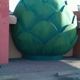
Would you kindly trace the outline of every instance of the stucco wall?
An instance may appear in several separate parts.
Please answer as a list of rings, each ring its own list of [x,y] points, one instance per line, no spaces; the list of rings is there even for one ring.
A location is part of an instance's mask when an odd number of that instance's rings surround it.
[[[9,58],[21,58],[22,57],[21,53],[17,50],[12,40],[11,35],[9,32]]]
[[[9,42],[8,44],[9,40],[8,42],[9,38],[9,16],[8,18],[9,12],[8,14],[9,11],[8,0],[0,0],[0,64],[3,64],[8,63],[8,48],[9,44],[8,46]],[[5,7],[5,5],[6,5],[6,6]]]

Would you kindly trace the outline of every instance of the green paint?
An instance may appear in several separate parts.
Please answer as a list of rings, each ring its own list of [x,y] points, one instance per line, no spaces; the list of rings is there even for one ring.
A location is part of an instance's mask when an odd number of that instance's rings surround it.
[[[62,59],[63,54],[65,54],[74,46],[76,42],[78,37],[77,36],[76,31],[77,21],[76,17],[73,13],[68,7],[63,0],[20,0],[20,1],[16,7],[14,13],[14,14],[17,18],[18,21],[16,25],[10,25],[14,27],[10,27],[11,29],[11,33],[13,41],[17,49],[22,53],[23,57],[27,59],[42,60],[57,60]]]

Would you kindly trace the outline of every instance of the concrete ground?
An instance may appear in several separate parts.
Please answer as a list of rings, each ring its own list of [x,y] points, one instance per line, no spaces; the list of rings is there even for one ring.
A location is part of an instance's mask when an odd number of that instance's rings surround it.
[[[62,60],[56,61],[32,61],[24,59],[13,59],[9,61],[9,64],[1,65],[0,72],[0,80],[80,80],[80,59],[74,58],[63,58]]]

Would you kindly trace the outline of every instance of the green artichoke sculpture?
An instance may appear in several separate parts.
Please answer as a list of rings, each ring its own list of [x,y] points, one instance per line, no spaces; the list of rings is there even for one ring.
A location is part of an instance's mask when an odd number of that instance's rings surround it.
[[[77,20],[76,17],[65,2],[62,0],[20,0],[20,1],[17,5],[13,14],[17,17],[17,24],[15,25],[10,25],[13,26],[9,28],[11,28],[11,33],[13,41],[16,47],[22,54],[23,58],[29,59],[40,60],[57,60],[62,59],[63,55],[64,54],[65,54],[74,46],[76,42],[78,37],[76,33]]]

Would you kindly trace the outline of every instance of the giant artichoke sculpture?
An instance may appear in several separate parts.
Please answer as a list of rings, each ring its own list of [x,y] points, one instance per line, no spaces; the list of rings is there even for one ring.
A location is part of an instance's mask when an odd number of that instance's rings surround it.
[[[76,27],[76,17],[65,2],[61,0],[20,0],[20,1],[17,5],[15,9],[14,14],[17,18],[17,24],[15,25],[10,25],[14,27],[11,28],[11,33],[13,41],[16,47],[22,54],[23,58],[29,59],[42,60],[58,60],[62,58],[63,54],[66,54],[75,44],[77,40]]]

